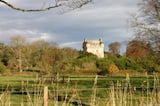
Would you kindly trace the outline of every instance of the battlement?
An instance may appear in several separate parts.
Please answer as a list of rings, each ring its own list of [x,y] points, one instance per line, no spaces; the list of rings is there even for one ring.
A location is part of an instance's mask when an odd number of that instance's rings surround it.
[[[104,44],[102,40],[103,39],[94,40],[90,40],[84,39],[83,46],[83,51],[95,54],[96,55],[100,58],[103,58],[104,56]]]

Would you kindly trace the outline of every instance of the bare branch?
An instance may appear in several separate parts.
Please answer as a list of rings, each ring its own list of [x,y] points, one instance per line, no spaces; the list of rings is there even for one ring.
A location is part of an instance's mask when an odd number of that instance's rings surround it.
[[[160,1],[158,0],[144,0],[140,6],[140,12],[135,15],[131,15],[131,19],[130,20],[131,26],[133,29],[135,33],[135,37],[146,42],[150,42],[152,45],[155,51],[160,51],[160,39],[159,41],[160,35]]]
[[[0,0],[0,2],[6,5],[12,9],[19,11],[26,12],[36,12],[45,11],[56,8],[63,6],[65,6],[73,9],[80,8],[85,5],[92,1],[93,0],[55,0],[55,5],[46,7],[47,8],[33,9],[26,9],[17,7],[9,3],[4,0]]]

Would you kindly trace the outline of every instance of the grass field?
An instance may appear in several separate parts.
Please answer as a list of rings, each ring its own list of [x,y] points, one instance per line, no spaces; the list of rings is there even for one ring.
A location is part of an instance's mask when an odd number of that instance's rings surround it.
[[[28,106],[26,105],[36,106],[43,105],[43,88],[44,86],[48,86],[48,101],[49,106],[62,106],[60,105],[67,106],[83,106],[87,105],[92,106],[144,106],[144,105],[148,106],[151,104],[160,104],[160,94],[159,89],[160,91],[159,81],[160,77],[156,75],[138,76],[105,76],[85,75],[74,75],[70,76],[57,76],[53,77],[47,76],[40,77],[34,76],[0,76],[0,105],[8,106],[9,104],[4,105],[9,102],[11,106],[21,106],[22,104]]]

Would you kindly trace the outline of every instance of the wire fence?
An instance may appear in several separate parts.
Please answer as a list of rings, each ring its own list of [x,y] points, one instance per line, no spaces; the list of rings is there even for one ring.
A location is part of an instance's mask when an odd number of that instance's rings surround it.
[[[107,106],[107,104],[111,104],[112,98],[114,98],[115,103],[120,103],[121,99],[125,100],[123,99],[125,98],[120,98],[121,96],[126,97],[125,99],[129,104],[131,100],[132,101],[136,101],[133,106],[137,103],[137,104],[142,100],[150,100],[149,95],[153,98],[158,98],[155,100],[151,100],[153,101],[157,101],[152,104],[156,104],[160,103],[160,91],[159,76],[157,77],[151,76],[147,77],[143,77],[137,76],[130,77],[129,81],[126,80],[128,79],[124,76],[97,76],[96,82],[95,80],[95,76],[82,77],[74,76],[42,76],[40,77],[36,77],[35,81],[31,80],[24,80],[26,81],[19,80],[8,82],[0,82],[0,106],[44,106],[44,93],[44,88],[46,85],[49,89],[45,92],[48,92],[47,97],[48,106],[60,106],[68,103],[73,105],[74,106],[92,106],[90,103],[95,101],[94,105],[97,106]],[[113,105],[115,106],[124,106],[122,105]],[[139,82],[138,84],[134,82]],[[147,104],[146,102],[143,104]]]

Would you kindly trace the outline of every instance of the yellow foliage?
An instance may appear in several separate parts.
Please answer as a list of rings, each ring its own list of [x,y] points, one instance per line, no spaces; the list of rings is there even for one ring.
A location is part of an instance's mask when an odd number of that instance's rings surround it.
[[[119,68],[114,64],[110,64],[109,67],[109,73],[112,73],[110,74],[114,73],[118,73],[119,72]]]

